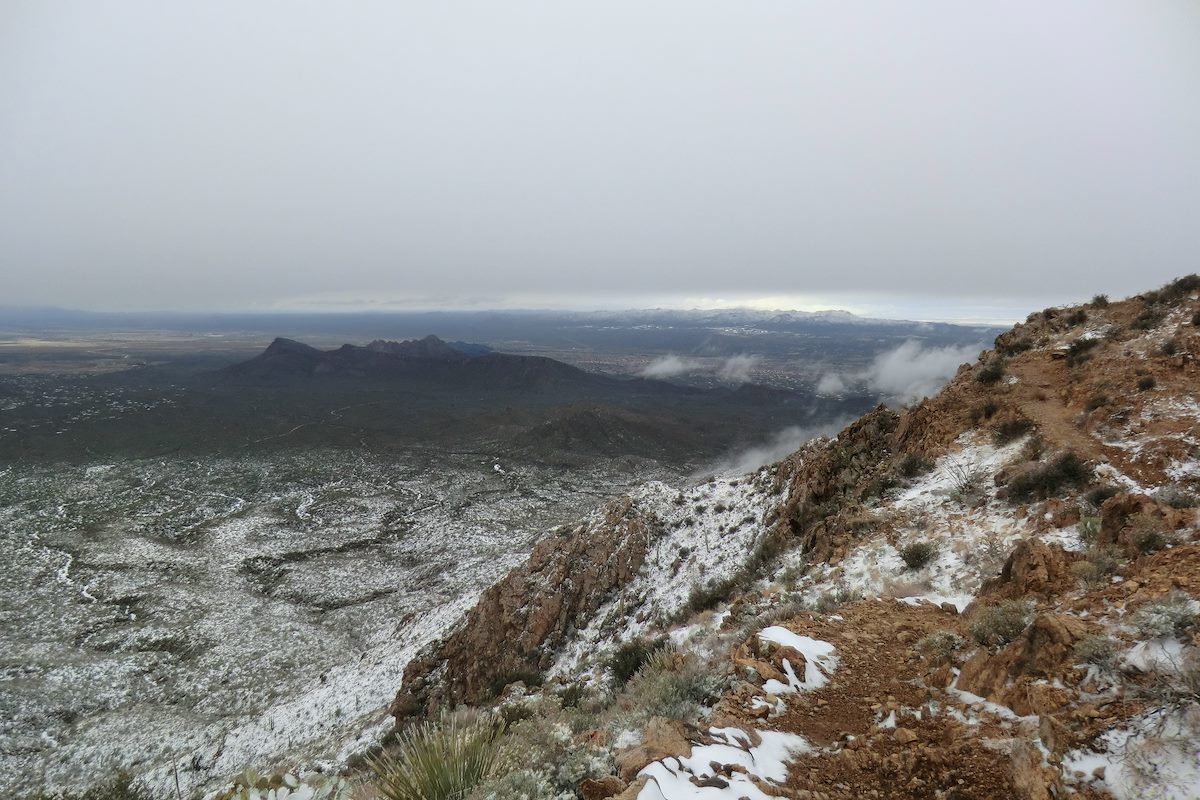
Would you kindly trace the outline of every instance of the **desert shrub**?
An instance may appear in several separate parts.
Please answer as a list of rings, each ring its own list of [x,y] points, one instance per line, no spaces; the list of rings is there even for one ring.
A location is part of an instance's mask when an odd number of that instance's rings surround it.
[[[899,485],[896,477],[889,473],[885,473],[874,478],[865,485],[859,499],[865,501],[871,498],[883,498],[887,492]]]
[[[935,543],[928,541],[917,541],[904,546],[898,551],[908,570],[917,570],[931,563],[937,555],[938,549]]]
[[[916,647],[918,651],[931,661],[937,664],[947,664],[954,662],[956,654],[966,645],[966,640],[957,633],[947,630],[939,630],[931,633],[918,640]]]
[[[1045,442],[1041,435],[1035,432],[1025,443],[1021,449],[1021,457],[1027,461],[1037,461],[1041,459],[1045,451]]]
[[[679,616],[680,621],[690,615],[714,608],[721,603],[728,600],[737,585],[736,576],[722,579],[713,579],[693,587]]]
[[[1106,484],[1095,487],[1084,494],[1084,499],[1098,510],[1104,502],[1120,493],[1120,489],[1112,485]]]
[[[910,479],[927,472],[933,467],[933,462],[923,454],[919,453],[908,453],[902,458],[897,467],[901,476]]]
[[[1108,635],[1091,635],[1077,642],[1073,649],[1074,655],[1079,661],[1099,667],[1102,671],[1112,672],[1115,667],[1118,648],[1116,642]]]
[[[1178,485],[1173,485],[1159,489],[1155,494],[1155,498],[1161,503],[1177,509],[1195,508],[1200,506],[1200,497]]]
[[[1089,565],[1094,572],[1097,580],[1104,580],[1118,571],[1126,560],[1121,550],[1113,545],[1088,547],[1084,561],[1075,563]],[[1081,573],[1084,568],[1080,567]]]
[[[1197,603],[1185,592],[1175,590],[1158,601],[1143,605],[1132,617],[1131,622],[1140,634],[1148,638],[1183,637],[1195,629],[1197,624]]]
[[[1196,311],[1193,315],[1191,319],[1191,324],[1196,327],[1200,327],[1200,311]]]
[[[986,385],[991,385],[996,383],[1004,376],[1005,370],[1005,363],[1003,358],[994,355],[978,368],[976,375],[976,380],[980,383]]]
[[[972,638],[979,644],[987,647],[1000,648],[1016,639],[1030,623],[1032,614],[1031,605],[1024,601],[1010,600],[997,605],[982,607],[975,615],[969,627]]]
[[[1160,346],[1159,351],[1163,356],[1173,356],[1177,354],[1179,350],[1179,345],[1177,340],[1173,339],[1169,339]]]
[[[1194,273],[1179,278],[1165,285],[1155,292],[1157,298],[1156,302],[1174,302],[1200,290],[1200,276]]]
[[[1070,326],[1077,326],[1087,321],[1088,316],[1085,310],[1081,308],[1078,308],[1066,316],[1065,319],[1066,324]]]
[[[1106,545],[1101,547],[1092,547],[1087,552],[1087,558],[1101,570],[1102,574],[1109,575],[1115,574],[1126,561],[1122,551],[1114,545]]]
[[[1103,394],[1098,394],[1091,397],[1085,405],[1085,410],[1089,412],[1096,410],[1108,404],[1109,400],[1108,396]]]
[[[1110,303],[1109,298],[1106,294],[1097,294],[1092,298],[1091,305],[1096,308],[1104,308],[1108,307]]]
[[[839,584],[832,589],[824,591],[818,596],[813,605],[814,609],[820,613],[829,613],[847,604],[861,600],[863,596],[861,592],[844,584]]]
[[[546,770],[539,768],[525,768],[511,771],[480,784],[471,794],[467,796],[467,800],[558,800],[562,797]]]
[[[1157,382],[1154,376],[1150,375],[1145,375],[1140,377],[1136,384],[1139,391],[1147,391],[1155,388]]]
[[[1033,341],[1026,337],[1017,337],[1008,342],[998,350],[1004,355],[1009,356],[1013,356],[1029,350],[1033,347]]]
[[[988,478],[986,471],[976,465],[953,463],[947,463],[947,469],[951,476],[950,498],[969,507],[979,507],[987,498],[986,486]]]
[[[1091,469],[1076,454],[1068,451],[1048,462],[1015,477],[1008,485],[1009,497],[1021,503],[1035,498],[1042,499],[1057,495],[1061,490],[1069,486],[1080,486],[1086,484],[1091,475]]]
[[[703,708],[711,706],[719,699],[725,687],[725,677],[694,653],[685,653],[670,649],[662,650],[646,663],[629,682],[623,697],[618,699],[618,706],[642,718],[657,716],[684,721],[693,721],[700,716]]]
[[[1099,338],[1081,337],[1071,342],[1067,349],[1067,361],[1068,365],[1072,366],[1083,363],[1090,357],[1090,351],[1099,345],[1101,341]]]
[[[375,791],[386,800],[459,800],[492,774],[499,752],[499,740],[503,725],[491,714],[467,715],[445,714],[438,718],[415,725],[399,734],[396,746],[377,755],[368,757],[367,764],[372,774]]]
[[[1158,528],[1148,528],[1135,532],[1132,536],[1132,541],[1138,552],[1148,555],[1163,549],[1175,541],[1170,533]]]
[[[1131,324],[1131,327],[1138,330],[1151,330],[1157,327],[1161,323],[1165,316],[1164,312],[1156,307],[1148,306],[1141,311]]]
[[[608,665],[617,686],[624,686],[646,663],[656,652],[667,646],[667,640],[661,637],[654,640],[636,639],[621,645],[610,658]]]
[[[1003,421],[994,426],[992,431],[994,441],[997,446],[1002,446],[1010,443],[1023,436],[1033,429],[1033,422],[1023,417]]]
[[[1107,579],[1104,573],[1097,564],[1089,560],[1081,560],[1072,563],[1070,566],[1070,572],[1079,582],[1084,589],[1090,589],[1100,585]]]
[[[585,716],[574,710],[564,711],[550,699],[536,704],[532,715],[507,729],[500,743],[498,757],[490,778],[482,782],[466,797],[470,800],[562,800],[576,797],[576,787],[584,779],[612,773],[614,765],[607,751],[592,744],[587,739],[576,739],[574,734],[595,727],[597,722],[595,715]]]

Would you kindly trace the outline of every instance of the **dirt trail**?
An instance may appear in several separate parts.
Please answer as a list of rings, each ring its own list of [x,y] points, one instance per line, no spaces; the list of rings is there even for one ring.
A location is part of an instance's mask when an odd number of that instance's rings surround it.
[[[891,599],[860,601],[841,608],[834,617],[802,616],[781,624],[793,631],[833,643],[839,660],[828,684],[818,690],[786,695],[787,711],[765,724],[768,728],[796,733],[818,747],[832,749],[793,762],[783,797],[857,800],[867,797],[925,800],[932,797],[983,798],[1014,797],[1011,765],[1007,750],[984,745],[986,735],[1005,738],[1015,734],[1007,725],[979,717],[968,736],[964,724],[951,713],[930,714],[926,704],[933,699],[942,710],[951,706],[969,710],[940,687],[927,687],[927,666],[914,644],[931,631],[955,627],[958,616],[928,603],[912,606]],[[750,717],[735,721],[744,728],[764,725]],[[720,709],[734,716],[741,716],[732,704]]]
[[[1064,360],[1028,359],[1012,363],[1009,370],[1020,381],[1012,386],[1012,398],[1022,414],[1035,423],[1042,436],[1053,448],[1072,450],[1086,460],[1110,464],[1122,473],[1142,483],[1156,483],[1162,481],[1161,470],[1156,471],[1130,459],[1127,451],[1108,446],[1079,427],[1077,420],[1081,412],[1068,406],[1055,388],[1071,385],[1072,379]]]

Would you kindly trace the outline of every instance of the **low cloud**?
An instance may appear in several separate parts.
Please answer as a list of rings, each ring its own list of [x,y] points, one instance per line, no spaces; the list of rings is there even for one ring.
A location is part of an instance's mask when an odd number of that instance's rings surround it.
[[[862,372],[846,374],[827,373],[817,382],[816,391],[822,395],[838,394],[852,387],[859,387],[897,402],[907,403],[935,394],[952,378],[961,364],[974,361],[984,344],[926,348],[919,341],[909,340],[894,349],[878,355],[868,369]]]
[[[819,381],[816,387],[817,393],[821,395],[833,395],[843,393],[847,388],[846,384],[842,377],[835,373],[826,373]]]
[[[661,379],[699,372],[713,373],[721,382],[739,384],[749,382],[751,372],[762,359],[758,355],[735,355],[722,360],[718,363],[711,359],[705,360],[683,357],[672,354],[655,359],[645,366],[640,373],[643,377]]]
[[[869,388],[903,402],[910,402],[934,394],[942,388],[956,372],[961,364],[975,360],[982,348],[980,344],[925,349],[919,341],[908,340],[892,351],[879,355],[865,375],[865,382]]]
[[[653,360],[643,368],[640,374],[645,377],[658,379],[672,377],[697,371],[704,368],[703,363],[694,359],[688,359],[673,355],[667,355]]]
[[[790,426],[778,432],[766,442],[732,454],[702,473],[703,477],[719,474],[744,474],[754,471],[763,466],[777,462],[792,454],[807,442],[819,436],[829,436],[839,431],[850,422],[851,417],[844,417],[819,426]]]
[[[735,355],[725,360],[723,364],[718,368],[717,373],[718,378],[725,382],[741,384],[749,382],[751,372],[760,360],[760,356],[750,355]]]

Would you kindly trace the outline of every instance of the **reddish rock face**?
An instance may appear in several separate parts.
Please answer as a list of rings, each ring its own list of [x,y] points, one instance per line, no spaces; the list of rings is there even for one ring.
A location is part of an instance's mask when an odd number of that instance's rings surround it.
[[[654,521],[645,519],[625,497],[609,503],[600,519],[564,536],[552,536],[535,546],[527,561],[485,592],[460,626],[446,638],[433,643],[406,667],[403,683],[390,711],[397,718],[419,715],[449,704],[476,703],[487,698],[506,676],[543,670],[550,665],[554,652],[570,630],[588,626],[596,609],[636,575],[657,532]]]

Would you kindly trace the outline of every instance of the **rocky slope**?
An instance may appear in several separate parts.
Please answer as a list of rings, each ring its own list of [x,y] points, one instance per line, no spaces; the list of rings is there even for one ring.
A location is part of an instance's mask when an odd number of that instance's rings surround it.
[[[526,563],[490,589],[454,632],[411,662],[392,711],[402,720],[458,704],[522,709],[513,739],[539,716],[575,733],[563,752],[599,754],[570,779],[581,797],[592,799],[937,797],[1194,796],[1200,777],[1200,657],[1197,650],[1200,574],[1197,492],[1200,488],[1200,279],[1192,276],[1140,297],[1035,313],[958,373],[939,395],[898,411],[878,407],[832,439],[813,442],[776,466],[747,476],[717,478],[679,492],[657,483],[609,504],[590,519],[543,542]],[[638,641],[657,653],[627,685],[617,673]],[[690,702],[661,703],[651,686],[696,687],[709,680]],[[560,717],[589,695],[598,699],[568,725]],[[554,766],[525,763],[520,774],[549,775]],[[479,797],[518,796],[485,787]]]

